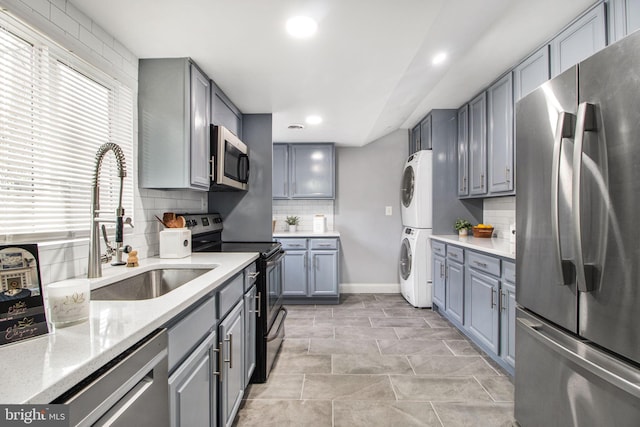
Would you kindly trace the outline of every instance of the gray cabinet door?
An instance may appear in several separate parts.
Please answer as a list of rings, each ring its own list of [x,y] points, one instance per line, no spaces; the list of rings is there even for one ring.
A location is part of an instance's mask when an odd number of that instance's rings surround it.
[[[499,338],[499,321],[498,302],[499,280],[488,276],[477,271],[472,268],[467,268],[467,277],[465,293],[466,308],[465,313],[466,326],[471,334],[475,336],[479,342],[495,354],[498,354]]]
[[[486,194],[487,190],[486,161],[487,163],[486,140],[487,136],[486,127],[487,116],[486,115],[486,93],[484,92],[469,103],[469,171],[470,185],[469,189],[470,195],[481,195]]]
[[[212,82],[211,117],[211,123],[223,126],[242,139],[242,114],[239,109],[235,106],[218,86]]]
[[[514,79],[514,102],[516,102],[540,86],[550,78],[550,70],[549,45],[545,45],[513,69]]]
[[[220,376],[220,425],[226,427],[230,427],[233,423],[236,414],[240,405],[244,391],[244,375],[243,368],[244,346],[244,330],[243,326],[244,306],[244,302],[241,300],[219,325],[219,334],[221,341],[220,356],[222,359],[222,366]]]
[[[502,193],[514,191],[513,178],[514,174],[513,167],[513,95],[512,74],[509,73],[488,89],[488,120],[489,124],[487,145],[488,164],[489,194]]]
[[[210,128],[209,124],[210,110],[210,83],[208,77],[203,74],[193,63],[191,66],[191,89],[190,87],[191,113],[190,123],[191,129],[191,147],[190,151],[191,161],[191,185],[195,187],[200,187],[208,190],[210,185],[209,163],[210,155]]]
[[[289,184],[288,179],[289,173],[288,150],[288,145],[284,144],[274,144],[273,147],[272,176],[272,197],[275,199],[287,199],[289,196]]]
[[[257,288],[255,284],[244,294],[244,358],[243,363],[244,369],[244,389],[246,390],[249,384],[256,365],[256,342],[257,300]]]
[[[283,296],[307,296],[308,283],[307,272],[307,250],[287,250],[283,262]]]
[[[421,144],[421,133],[420,124],[418,124],[411,130],[409,144],[409,152],[408,154],[410,155],[420,150]]]
[[[458,187],[458,197],[464,197],[469,195],[468,180],[468,158],[469,136],[468,130],[469,110],[468,105],[465,105],[458,110],[458,121],[457,126],[458,130],[457,137],[457,141]]]
[[[290,147],[291,164],[290,173],[290,193],[293,198],[330,199],[334,198],[335,175],[334,168],[334,148],[333,144],[292,144]]]
[[[338,251],[320,250],[322,251],[309,251],[311,260],[310,289],[310,296],[333,296],[338,295]]]
[[[605,3],[600,3],[581,17],[555,37],[551,42],[551,61],[552,77],[556,76],[600,50],[606,46],[606,38]]]
[[[608,15],[609,33],[609,42],[610,44],[630,34],[640,28],[640,3],[636,0],[609,0],[607,3],[609,7]]]
[[[427,150],[432,149],[432,134],[431,130],[432,124],[432,119],[431,115],[429,115],[423,119],[420,124],[420,143],[419,150]]]
[[[215,330],[206,338],[176,370],[169,379],[169,393],[170,423],[171,427],[207,427],[216,425],[216,386],[214,373],[217,369],[215,350],[217,343],[217,336]]]
[[[501,312],[500,317],[500,327],[501,335],[500,342],[501,356],[510,366],[515,367],[515,342],[516,312],[515,286],[503,281],[501,286],[500,305]]]
[[[437,304],[440,309],[444,311],[445,310],[446,292],[445,269],[445,258],[440,256],[434,255],[433,258],[433,302]]]
[[[451,319],[457,321],[460,325],[464,325],[464,268],[463,264],[447,260],[447,272],[446,276],[447,284],[447,289],[446,312]]]

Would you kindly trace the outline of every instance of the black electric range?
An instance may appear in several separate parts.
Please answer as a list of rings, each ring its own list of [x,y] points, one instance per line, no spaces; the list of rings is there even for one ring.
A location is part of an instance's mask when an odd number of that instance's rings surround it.
[[[256,313],[257,336],[256,347],[257,360],[252,382],[265,382],[276,358],[284,338],[284,322],[287,312],[283,305],[283,268],[282,263],[284,256],[284,252],[280,243],[272,241],[266,242],[222,242],[223,221],[219,213],[207,213],[205,214],[184,214],[186,225],[192,232],[192,252],[259,252],[259,257],[256,263],[256,270],[258,274],[256,280],[258,309]]]

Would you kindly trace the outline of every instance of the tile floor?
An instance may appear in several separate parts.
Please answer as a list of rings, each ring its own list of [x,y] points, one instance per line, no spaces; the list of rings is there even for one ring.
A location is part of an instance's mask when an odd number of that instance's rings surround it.
[[[440,315],[428,309],[414,309],[398,294],[345,294],[338,305],[287,306],[289,313],[285,323],[286,339],[279,357],[267,383],[251,385],[245,394],[245,399],[236,419],[234,426],[326,426],[330,427],[423,426],[453,427],[464,426],[513,426],[513,386],[509,377]]]

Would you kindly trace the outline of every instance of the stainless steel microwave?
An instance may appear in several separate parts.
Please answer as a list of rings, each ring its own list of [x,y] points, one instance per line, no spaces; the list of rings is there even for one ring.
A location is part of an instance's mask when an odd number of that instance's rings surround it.
[[[246,191],[248,187],[250,165],[249,158],[249,149],[238,137],[229,130],[222,126],[211,125],[211,154],[212,180],[210,188],[211,191],[227,191],[242,190]]]

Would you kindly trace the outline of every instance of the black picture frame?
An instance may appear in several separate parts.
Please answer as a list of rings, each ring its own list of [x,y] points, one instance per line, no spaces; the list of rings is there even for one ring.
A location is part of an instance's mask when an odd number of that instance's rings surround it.
[[[46,316],[37,244],[13,244],[9,245],[0,245],[0,345],[5,345],[46,334],[49,332]]]

